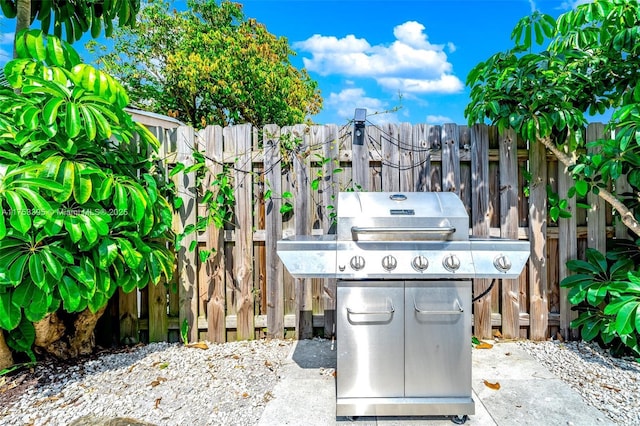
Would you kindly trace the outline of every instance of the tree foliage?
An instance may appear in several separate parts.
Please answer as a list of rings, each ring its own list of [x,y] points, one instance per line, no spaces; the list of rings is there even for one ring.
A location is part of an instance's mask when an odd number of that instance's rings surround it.
[[[568,195],[584,195],[590,191],[609,202],[633,233],[640,237],[639,214],[637,196],[640,185],[640,87],[637,83],[640,69],[640,9],[637,1],[618,0],[596,1],[582,5],[556,18],[536,12],[519,21],[512,34],[513,48],[496,54],[476,66],[468,75],[467,85],[471,87],[471,101],[464,112],[470,123],[489,121],[502,129],[512,127],[524,138],[542,143],[568,167],[575,181]],[[589,118],[609,111],[612,116],[605,129],[612,135],[593,142],[588,148],[594,148],[587,153],[582,132]],[[615,192],[615,180],[624,175],[626,175],[634,194],[623,194]]]
[[[146,128],[134,122],[124,110],[129,98],[121,85],[109,75],[81,62],[75,50],[66,42],[37,30],[18,33],[16,48],[19,56],[5,65],[5,73],[11,88],[0,88],[0,204],[3,214],[0,218],[0,328],[9,331],[7,342],[16,350],[28,351],[33,341],[33,324],[61,307],[65,312],[99,311],[119,287],[128,292],[172,276],[174,256],[166,244],[173,239],[171,228],[172,209],[164,195],[165,180],[151,159],[159,144]]]
[[[471,123],[487,119],[502,129],[511,127],[531,142],[542,143],[566,165],[575,182],[566,195],[583,197],[591,191],[611,204],[622,220],[636,236],[640,236],[638,195],[640,190],[640,87],[637,83],[640,69],[640,9],[637,1],[597,1],[582,5],[554,19],[538,12],[519,21],[512,34],[516,46],[505,52],[497,53],[475,67],[468,76],[467,83],[471,88],[471,101],[464,112]],[[617,354],[631,353],[638,357],[640,353],[638,342],[640,326],[640,273],[638,267],[638,241],[630,249],[610,250],[606,256],[592,249],[587,250],[586,260],[572,260],[566,264],[575,274],[565,278],[560,285],[569,288],[569,300],[581,312],[571,327],[580,328],[584,340],[596,339]],[[605,113],[611,113],[604,138],[586,144],[582,133],[589,117]],[[617,190],[618,181],[625,178],[632,190],[629,195]],[[555,205],[561,206],[561,201],[554,199]]]
[[[107,37],[111,36],[115,22],[122,26],[135,25],[135,17],[140,7],[140,0],[0,0],[0,7],[4,16],[11,19],[16,18],[16,33],[23,29],[30,28],[35,21],[39,21],[40,29],[47,34],[52,27],[53,34],[60,38],[64,35],[67,41],[71,43],[80,39],[85,33],[90,32],[93,38],[99,37],[103,30]]]
[[[135,106],[159,113],[172,115],[187,123],[199,128],[209,124],[227,125],[249,123],[259,126],[269,123],[284,125],[303,122],[308,116],[318,112],[322,102],[315,81],[311,80],[305,70],[299,70],[291,65],[289,58],[293,53],[286,38],[275,36],[267,31],[266,27],[253,19],[245,19],[239,4],[223,0],[219,5],[213,0],[189,0],[187,11],[171,10],[168,2],[156,1],[141,9],[137,25],[132,28],[118,28],[114,33],[114,46],[112,52],[103,54],[98,61],[105,70],[119,79],[127,89]],[[107,52],[103,45],[98,51]]]

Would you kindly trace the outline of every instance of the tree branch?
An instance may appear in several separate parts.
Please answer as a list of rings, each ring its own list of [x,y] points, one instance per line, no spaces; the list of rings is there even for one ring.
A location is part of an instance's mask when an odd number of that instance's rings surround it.
[[[601,198],[611,205],[613,209],[619,213],[622,221],[636,236],[640,237],[640,224],[635,218],[632,211],[631,211],[618,199],[610,192],[606,189],[600,188],[598,195]],[[550,138],[547,137],[537,140],[541,143],[554,154],[561,163],[568,167],[575,165],[575,158],[571,157],[567,154],[558,149]]]

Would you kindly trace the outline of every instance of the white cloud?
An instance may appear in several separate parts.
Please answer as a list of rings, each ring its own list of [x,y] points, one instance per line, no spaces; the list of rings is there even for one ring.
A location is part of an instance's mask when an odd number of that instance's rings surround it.
[[[4,33],[0,33],[0,66],[4,66],[5,63],[12,59],[13,53],[14,32],[8,32]]]
[[[569,1],[564,1],[560,4],[559,9],[565,10],[574,9],[578,6],[584,4],[590,3],[594,0],[567,0]]]
[[[427,115],[426,119],[426,123],[428,124],[439,125],[446,123],[452,123],[453,121],[452,119],[446,116],[438,115]]]
[[[373,115],[375,113],[380,113],[389,108],[387,104],[376,98],[368,97],[363,89],[359,88],[350,88],[342,90],[338,93],[331,93],[324,101],[325,107],[330,108],[341,118],[348,120],[353,119],[356,108],[367,108],[367,119],[374,123],[387,122],[398,122],[394,113],[379,114]]]
[[[444,51],[445,45],[451,53],[456,50],[453,43],[441,45],[430,44],[424,25],[415,21],[408,21],[394,28],[395,41],[387,45],[383,44],[372,46],[364,39],[349,35],[339,39],[334,36],[325,36],[317,34],[304,41],[294,43],[294,48],[311,53],[311,58],[303,58],[304,66],[310,71],[325,76],[335,74],[347,77],[373,78],[382,86],[391,90],[400,90],[407,93],[421,94],[428,93],[456,93],[462,91],[464,86],[461,80],[452,73],[452,66]]]

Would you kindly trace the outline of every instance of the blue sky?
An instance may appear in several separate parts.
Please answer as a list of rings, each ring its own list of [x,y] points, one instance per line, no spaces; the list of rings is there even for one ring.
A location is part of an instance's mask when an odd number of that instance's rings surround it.
[[[510,34],[518,20],[536,9],[555,17],[584,1],[536,0],[263,0],[243,0],[244,15],[265,24],[272,34],[286,37],[297,54],[292,60],[295,66],[306,68],[319,85],[324,101],[324,110],[312,119],[316,122],[342,124],[353,117],[355,108],[366,108],[371,122],[400,122],[441,124],[447,122],[465,124],[464,109],[468,102],[468,90],[465,86],[466,76],[475,64],[511,46]],[[0,65],[9,59],[14,21],[1,17],[0,22]],[[382,113],[400,107],[396,112]]]

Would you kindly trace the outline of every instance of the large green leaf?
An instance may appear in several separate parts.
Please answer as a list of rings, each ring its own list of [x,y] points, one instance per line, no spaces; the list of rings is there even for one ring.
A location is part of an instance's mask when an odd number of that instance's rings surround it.
[[[80,132],[82,128],[78,106],[75,102],[70,101],[66,104],[65,127],[67,134],[70,138],[75,138]]]
[[[28,267],[30,276],[33,281],[37,286],[41,288],[44,284],[46,279],[45,274],[43,263],[43,259],[41,257],[38,253],[32,253],[29,259]]]
[[[31,228],[32,222],[30,212],[32,212],[28,208],[22,197],[14,191],[5,191],[6,201],[11,209],[10,222],[11,226],[19,232],[23,234],[27,232]]]
[[[130,268],[135,269],[139,266],[143,258],[142,254],[135,250],[132,245],[130,241],[124,238],[116,238],[117,243],[121,253],[126,263]]]
[[[118,255],[118,248],[116,242],[108,238],[104,238],[98,248],[99,260],[98,267],[105,270],[112,265],[114,261]]]
[[[35,356],[32,350],[32,347],[35,341],[36,335],[35,328],[31,321],[23,317],[17,327],[9,332],[6,342],[9,347],[15,351],[27,353],[32,361],[35,361]]]
[[[8,278],[14,285],[18,285],[23,280],[25,268],[27,264],[28,258],[29,256],[26,254],[20,254],[12,264],[9,268]]]
[[[69,160],[65,160],[61,162],[58,172],[56,181],[62,185],[62,189],[59,193],[52,195],[54,199],[59,202],[64,202],[68,200],[72,195],[75,184],[75,163]]]
[[[64,219],[64,226],[68,233],[73,243],[79,242],[82,238],[83,234],[80,220],[78,216],[71,215],[67,215]]]
[[[63,303],[64,309],[70,312],[76,312],[81,305],[82,301],[81,292],[79,287],[77,283],[69,276],[65,275],[62,280],[58,285],[58,289]]]
[[[85,164],[80,163],[76,163],[75,171],[76,175],[74,179],[73,194],[75,201],[80,204],[83,204],[87,202],[91,196],[92,192],[92,182],[90,177],[82,173],[86,168]]]
[[[0,240],[4,239],[7,234],[7,231],[5,222],[4,215],[0,215]]]
[[[12,292],[0,292],[0,329],[8,330],[12,330],[16,328],[20,323],[21,319],[21,311],[19,307],[12,303]]]
[[[33,216],[50,216],[53,214],[53,210],[49,202],[38,193],[32,189],[28,187],[21,188],[16,188],[15,192],[22,197],[30,202],[33,207]]]
[[[46,125],[50,126],[56,123],[58,115],[58,111],[60,107],[64,102],[64,99],[56,97],[53,97],[46,103],[43,109],[43,118]]]
[[[15,288],[12,301],[17,306],[23,307],[25,316],[31,321],[38,321],[46,315],[49,305],[51,301],[47,294],[32,282],[30,281],[25,281]]]
[[[68,273],[74,278],[76,282],[81,284],[85,287],[85,291],[83,291],[83,296],[91,296],[95,291],[95,276],[93,275],[94,271],[88,270],[80,266],[73,265],[67,268]]]
[[[57,280],[61,280],[65,269],[60,262],[52,253],[49,247],[45,247],[41,252],[45,267],[47,271]]]

